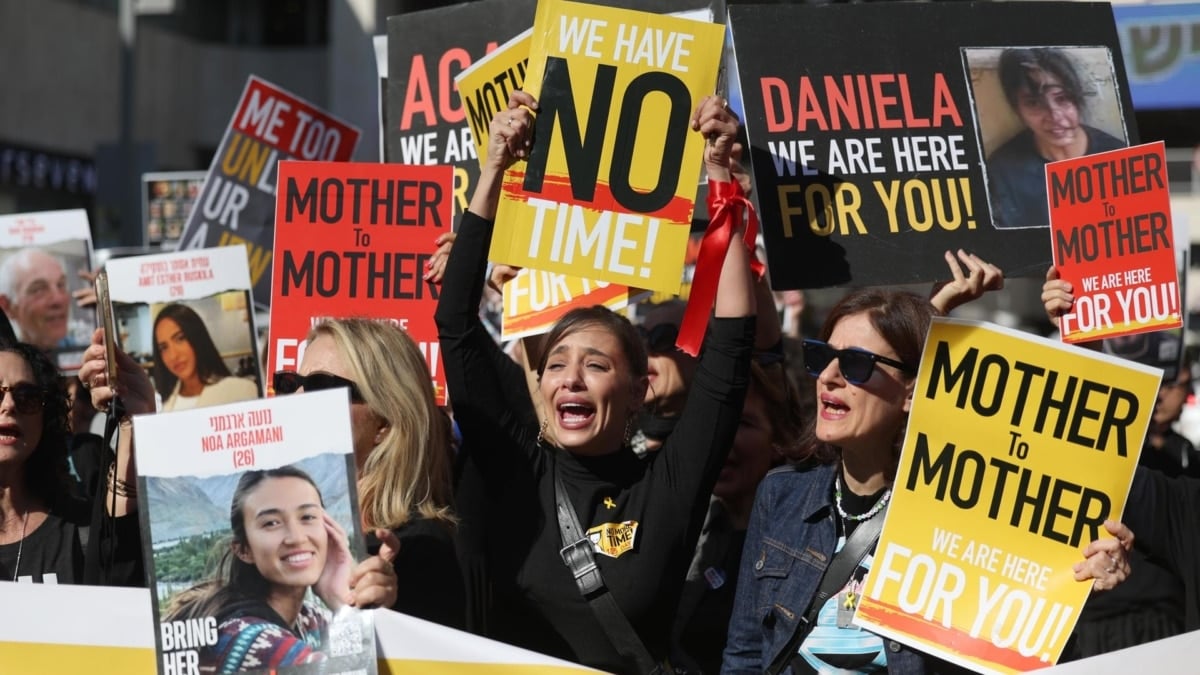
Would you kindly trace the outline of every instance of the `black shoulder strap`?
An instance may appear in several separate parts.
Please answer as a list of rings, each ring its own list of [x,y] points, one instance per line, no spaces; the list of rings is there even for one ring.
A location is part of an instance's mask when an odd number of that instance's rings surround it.
[[[563,547],[560,552],[561,557],[573,574],[577,587],[589,604],[609,640],[626,662],[635,666],[637,673],[648,675],[662,673],[662,668],[651,655],[605,585],[595,560],[591,542],[585,535],[580,525],[574,508],[570,503],[556,466],[555,471],[555,494],[557,518]]]
[[[860,523],[849,536],[844,546],[833,558],[823,574],[818,590],[798,622],[792,635],[780,652],[773,658],[765,672],[766,675],[777,675],[786,669],[796,655],[804,640],[814,627],[821,609],[827,600],[842,589],[877,541],[883,525],[886,506],[869,519]]]

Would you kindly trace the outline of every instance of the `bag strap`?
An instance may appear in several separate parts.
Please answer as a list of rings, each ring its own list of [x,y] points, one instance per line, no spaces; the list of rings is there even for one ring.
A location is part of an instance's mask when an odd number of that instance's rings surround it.
[[[555,494],[557,518],[563,547],[560,552],[563,561],[573,574],[577,588],[587,601],[611,643],[627,662],[635,665],[639,674],[654,675],[663,672],[661,664],[657,663],[643,643],[607,588],[595,560],[591,542],[585,535],[580,525],[574,508],[570,503],[556,465],[555,470]]]
[[[816,624],[820,611],[828,599],[840,591],[850,579],[869,551],[875,546],[883,525],[886,506],[870,518],[860,523],[848,537],[842,549],[836,553],[824,572],[816,594],[812,598],[805,612],[797,623],[792,635],[783,648],[775,657],[765,671],[765,675],[777,675],[786,669],[798,652],[801,645]]]

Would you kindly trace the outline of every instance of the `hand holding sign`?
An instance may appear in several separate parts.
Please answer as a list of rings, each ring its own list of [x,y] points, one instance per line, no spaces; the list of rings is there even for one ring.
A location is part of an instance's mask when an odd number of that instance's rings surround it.
[[[1131,572],[1127,552],[1133,548],[1134,533],[1122,523],[1107,519],[1104,524],[1106,529],[1115,538],[1105,538],[1090,542],[1083,551],[1084,560],[1074,565],[1074,578],[1078,581],[1093,579],[1093,591],[1111,590],[1124,581]]]
[[[361,608],[391,607],[395,604],[398,591],[398,579],[393,563],[400,550],[401,543],[395,533],[386,529],[375,529],[375,535],[382,543],[378,554],[358,563],[350,577],[351,605]]]
[[[707,141],[704,151],[704,159],[709,178],[709,203],[710,219],[698,255],[692,289],[676,343],[678,348],[690,355],[697,355],[704,336],[710,310],[715,307],[718,315],[733,316],[738,314],[725,314],[718,296],[718,284],[741,283],[741,263],[729,264],[733,258],[744,258],[756,278],[761,277],[763,268],[754,255],[758,224],[754,210],[731,171],[732,154],[738,127],[738,118],[731,113],[725,100],[718,96],[708,96],[700,102],[692,116],[692,129],[705,135]],[[734,252],[730,245],[734,237],[741,238],[746,252]],[[754,304],[752,283],[749,288],[751,296],[750,306]],[[729,297],[736,297],[741,294],[734,290]]]
[[[507,110],[494,116],[490,123],[490,135],[487,147],[487,156],[483,164],[479,182],[469,204],[469,211],[487,220],[494,220],[499,200],[504,171],[518,159],[527,157],[531,143],[534,118],[532,113],[538,106],[536,100],[526,92],[514,91],[510,94]]]
[[[426,264],[426,271],[423,278],[431,284],[440,284],[444,274],[446,263],[457,234],[453,232],[446,232],[441,234],[435,239],[436,251]]]
[[[731,174],[731,160],[740,120],[730,111],[727,100],[719,96],[706,96],[697,107],[692,119],[692,128],[704,135],[707,140],[703,157],[710,179],[722,182],[730,181]]]
[[[491,135],[488,150],[487,168],[506,169],[517,158],[526,158],[531,143],[534,118],[532,113],[537,107],[537,103],[531,95],[522,91],[515,91],[510,94],[507,111],[494,117],[490,125]]]
[[[154,389],[144,369],[121,349],[115,349],[115,368],[110,370],[104,330],[99,328],[94,331],[91,343],[83,354],[84,361],[80,368],[78,375],[82,383],[89,389],[93,406],[98,410],[106,410],[118,389],[128,415],[151,413],[155,411]],[[108,372],[115,372],[117,381],[115,387],[110,384]]]
[[[1041,297],[1049,320],[1058,329],[1060,325],[1060,316],[1070,312],[1074,302],[1073,287],[1071,283],[1060,278],[1057,268],[1052,266],[1048,269]]]

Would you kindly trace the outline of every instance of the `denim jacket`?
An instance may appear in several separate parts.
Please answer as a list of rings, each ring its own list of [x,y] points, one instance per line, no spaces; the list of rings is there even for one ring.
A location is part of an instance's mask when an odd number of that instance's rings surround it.
[[[824,570],[834,555],[837,539],[831,494],[838,463],[804,468],[786,466],[770,471],[759,486],[743,552],[735,602],[722,667],[724,674],[762,673],[789,639],[819,586]],[[924,655],[894,641],[884,638],[889,674],[920,674],[926,672]]]

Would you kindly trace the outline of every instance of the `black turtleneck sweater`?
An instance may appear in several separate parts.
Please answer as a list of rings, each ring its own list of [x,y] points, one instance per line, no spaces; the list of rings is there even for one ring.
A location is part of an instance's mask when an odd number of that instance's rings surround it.
[[[642,460],[628,448],[600,457],[577,457],[559,448],[537,443],[538,426],[520,369],[504,367],[496,345],[477,317],[493,224],[468,212],[464,216],[444,278],[436,318],[452,408],[482,479],[472,501],[486,506],[487,524],[482,540],[493,588],[486,609],[489,637],[612,672],[630,670],[608,641],[590,606],[579,592],[559,553],[562,545],[555,514],[554,475],[557,470],[584,529],[610,524],[637,523],[632,548],[613,557],[599,553],[595,556],[609,590],[650,651],[657,659],[667,655],[674,614],[713,486],[733,440],[745,398],[754,333],[754,317],[712,320],[686,407],[675,430],[660,451]]]

